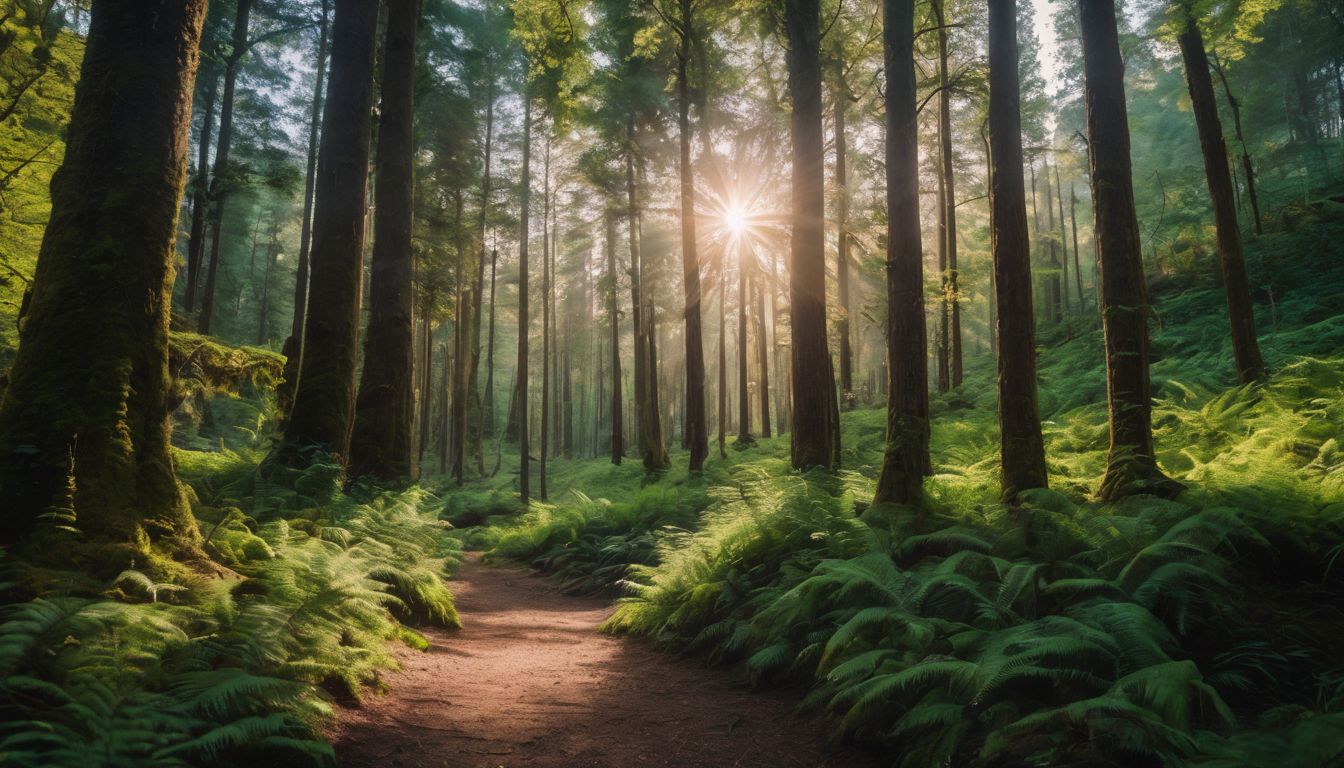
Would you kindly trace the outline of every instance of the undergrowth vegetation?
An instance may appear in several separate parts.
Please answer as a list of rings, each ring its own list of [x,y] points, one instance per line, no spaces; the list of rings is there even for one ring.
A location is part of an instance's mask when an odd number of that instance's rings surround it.
[[[934,465],[926,510],[868,505],[885,435],[881,409],[857,409],[843,415],[845,472],[837,476],[789,473],[779,445],[768,442],[719,462],[693,505],[657,485],[614,484],[611,502],[590,491],[533,510],[477,538],[496,554],[560,573],[571,589],[608,589],[620,574],[627,593],[606,629],[652,636],[668,647],[741,668],[756,684],[806,688],[805,708],[832,716],[836,738],[875,745],[901,765],[1091,765],[1328,766],[1344,758],[1344,562],[1344,373],[1340,239],[1321,247],[1320,230],[1337,231],[1339,224],[1322,223],[1308,233],[1273,233],[1255,242],[1253,272],[1277,294],[1262,341],[1276,370],[1269,384],[1230,388],[1219,291],[1209,280],[1157,280],[1159,323],[1154,330],[1155,438],[1162,467],[1188,487],[1174,502],[1141,496],[1113,506],[1090,501],[1104,468],[1107,441],[1100,331],[1091,320],[1050,328],[1041,360],[1042,402],[1052,489],[1031,492],[1011,507],[998,502],[994,372],[985,363],[970,369],[967,386],[934,399]]]
[[[428,643],[411,627],[422,622],[453,627],[459,622],[445,581],[462,550],[437,516],[440,500],[419,488],[393,493],[359,486],[343,491],[340,467],[320,459],[303,471],[258,466],[270,424],[269,384],[274,356],[260,351],[233,350],[199,339],[180,366],[192,381],[181,381],[176,460],[195,511],[209,564],[133,563],[110,583],[96,583],[78,573],[28,573],[24,565],[11,569],[25,579],[8,590],[29,597],[4,607],[0,627],[0,761],[7,765],[42,766],[328,765],[335,756],[316,728],[331,712],[331,701],[356,701],[393,662],[389,640],[424,649]]]

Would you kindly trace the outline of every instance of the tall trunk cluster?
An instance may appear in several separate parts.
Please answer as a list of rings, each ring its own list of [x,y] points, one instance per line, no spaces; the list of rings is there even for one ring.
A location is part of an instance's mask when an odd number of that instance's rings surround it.
[[[294,402],[278,456],[289,463],[301,463],[313,449],[347,458],[355,403],[355,381],[370,142],[375,39],[378,5],[360,0],[335,0],[329,90],[325,104],[315,192],[309,307],[304,329],[304,350]]]

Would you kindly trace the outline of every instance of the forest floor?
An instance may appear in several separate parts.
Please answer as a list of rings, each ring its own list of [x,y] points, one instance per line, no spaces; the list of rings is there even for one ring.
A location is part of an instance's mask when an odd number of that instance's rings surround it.
[[[600,634],[596,628],[612,611],[608,600],[560,594],[554,582],[518,567],[486,565],[473,552],[452,580],[463,630],[425,629],[429,651],[400,650],[401,670],[387,674],[388,695],[370,695],[360,707],[343,710],[329,732],[342,766],[453,768],[620,766],[680,766],[685,768],[866,766],[864,755],[825,748],[825,726],[792,713],[796,700],[786,694],[753,692],[736,686],[722,672],[703,668],[695,661],[670,657],[643,640]]]

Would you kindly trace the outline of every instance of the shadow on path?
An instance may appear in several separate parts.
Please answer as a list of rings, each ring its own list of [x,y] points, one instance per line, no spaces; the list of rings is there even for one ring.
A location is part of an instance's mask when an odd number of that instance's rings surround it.
[[[398,654],[404,669],[388,674],[389,695],[368,697],[363,707],[341,711],[329,734],[344,768],[570,768],[673,766],[688,768],[857,768],[871,764],[864,755],[825,749],[823,724],[793,714],[795,699],[779,693],[756,693],[733,687],[729,675],[670,657],[642,641],[599,634],[595,629],[612,611],[606,600],[561,595],[548,580],[517,568],[486,566],[473,554],[452,581],[464,630],[431,630],[425,633],[433,646],[425,654],[405,649]]]

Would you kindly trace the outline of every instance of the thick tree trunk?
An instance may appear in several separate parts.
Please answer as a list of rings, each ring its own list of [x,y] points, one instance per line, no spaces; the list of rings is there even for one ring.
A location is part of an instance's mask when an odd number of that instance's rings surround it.
[[[837,85],[834,92],[835,178],[837,202],[837,297],[840,307],[836,323],[839,342],[840,387],[849,405],[853,387],[850,311],[851,307],[849,265],[850,234],[848,229],[849,209],[849,197],[847,167],[846,113],[850,98],[844,75],[844,65],[842,61],[836,61],[836,77]],[[769,437],[768,409],[763,408],[763,435]]]
[[[388,0],[387,27],[382,63],[383,71],[375,188],[375,236],[371,267],[369,318],[364,347],[364,363],[356,403],[350,454],[350,474],[386,480],[418,477],[417,453],[414,449],[414,338],[413,321],[414,259],[412,249],[412,229],[414,217],[414,118],[413,95],[416,64],[415,37],[419,19],[419,0]]]
[[[691,0],[680,0],[680,25],[676,69],[676,84],[678,108],[681,246],[685,303],[685,330],[684,334],[686,369],[685,416],[685,441],[689,450],[689,467],[694,473],[701,470],[708,453],[708,435],[706,423],[705,379],[702,337],[700,269],[696,239],[694,173],[691,163],[690,92],[687,69],[689,63],[693,21]]]
[[[526,399],[528,381],[529,345],[530,331],[528,319],[529,288],[528,283],[528,242],[530,234],[529,215],[531,200],[530,172],[532,119],[531,114],[532,101],[530,83],[523,85],[524,121],[521,179],[519,238],[519,285],[517,379],[513,400],[514,416],[511,421],[516,417],[516,430],[520,456],[519,479],[520,500],[525,508],[530,500],[530,478],[527,406]]]
[[[1009,502],[1022,490],[1047,487],[1047,474],[1038,405],[1030,248],[1027,223],[1021,136],[1019,68],[1016,0],[989,0],[989,96],[991,240],[995,294],[997,298],[999,419],[1001,443],[1001,494]]]
[[[210,77],[210,85],[205,94],[205,107],[198,143],[198,157],[196,173],[191,186],[192,209],[186,269],[186,282],[184,294],[184,310],[189,315],[195,311],[195,299],[201,264],[204,258],[206,224],[210,207],[210,155],[218,97],[220,77],[207,69],[206,75]]]
[[[25,542],[42,513],[59,509],[90,543],[111,545],[113,550],[93,553],[95,571],[114,573],[145,553],[152,539],[182,550],[195,550],[200,536],[175,478],[169,446],[172,375],[168,369],[168,335],[177,215],[186,180],[191,110],[205,0],[101,0],[94,5],[62,163],[51,181],[51,213],[39,254],[28,310],[0,410],[0,545]],[[77,553],[31,540],[33,553],[68,560]]]
[[[1101,305],[1106,351],[1110,444],[1106,473],[1098,493],[1102,499],[1113,500],[1133,493],[1172,493],[1178,486],[1158,470],[1152,444],[1150,384],[1148,366],[1148,308],[1139,235],[1133,196],[1129,132],[1123,80],[1123,66],[1118,43],[1114,0],[1081,0],[1080,11],[1095,229],[1101,264]]]
[[[792,191],[790,289],[794,415],[791,457],[794,468],[822,467],[835,470],[835,426],[833,422],[834,381],[828,348],[826,322],[824,218],[825,214],[820,55],[820,0],[785,0],[784,17],[789,44],[787,54],[789,89],[792,101],[790,121],[792,141]]]
[[[329,20],[330,0],[323,0],[313,98],[310,105],[310,116],[303,206],[301,211],[300,242],[296,265],[292,323],[290,332],[281,350],[286,359],[283,382],[277,388],[283,410],[287,413],[291,404],[302,357],[304,324],[306,316],[310,269],[311,227],[322,113],[329,35]]]
[[[887,327],[888,369],[887,444],[874,501],[916,505],[922,501],[922,482],[927,464],[929,437],[925,311],[923,297],[923,262],[919,221],[918,178],[918,133],[913,55],[913,0],[884,0],[884,35],[886,83],[886,124],[887,247],[886,266],[888,301]]]
[[[1240,382],[1247,383],[1266,379],[1266,368],[1259,348],[1254,319],[1254,307],[1250,293],[1227,154],[1203,40],[1195,21],[1191,18],[1178,38],[1201,146],[1216,227],[1221,267],[1229,314],[1233,351]]]
[[[198,329],[203,334],[209,334],[213,314],[215,294],[221,257],[220,248],[225,205],[229,190],[228,170],[233,132],[233,116],[237,78],[242,59],[248,50],[248,29],[252,0],[238,0],[229,56],[225,60],[224,83],[218,141],[214,162],[209,197],[211,201],[210,214],[210,254],[204,286]]]
[[[369,117],[373,107],[373,66],[377,5],[359,0],[335,0],[329,87],[325,105],[316,184],[311,256],[312,272],[309,309],[305,323],[304,344],[299,380],[280,456],[293,464],[305,459],[304,453],[314,446],[343,460],[347,455],[354,412],[355,383],[371,125]]]

